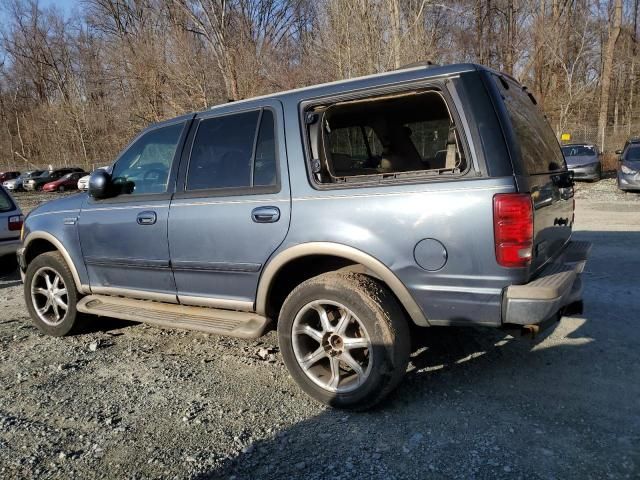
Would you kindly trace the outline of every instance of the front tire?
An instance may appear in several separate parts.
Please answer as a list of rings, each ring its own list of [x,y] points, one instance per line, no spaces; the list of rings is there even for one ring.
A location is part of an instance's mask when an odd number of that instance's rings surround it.
[[[279,342],[284,361],[291,375],[304,391],[317,401],[334,407],[357,410],[365,410],[375,405],[395,388],[406,372],[410,351],[409,329],[404,313],[392,293],[380,282],[365,275],[353,273],[328,273],[307,280],[294,289],[284,302],[279,318],[278,329]]]
[[[40,331],[50,336],[65,336],[73,329],[78,316],[76,306],[79,296],[75,286],[73,276],[66,262],[59,252],[47,252],[35,258],[28,266],[25,274],[24,287],[25,302],[33,322]]]
[[[58,191],[61,193],[65,191],[65,187],[61,185],[61,186],[58,187]]]

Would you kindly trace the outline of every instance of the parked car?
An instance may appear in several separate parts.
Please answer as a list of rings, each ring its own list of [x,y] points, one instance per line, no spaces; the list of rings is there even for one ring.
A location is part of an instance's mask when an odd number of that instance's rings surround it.
[[[45,171],[40,175],[31,177],[31,178],[23,183],[23,187],[27,190],[31,191],[38,190],[42,190],[45,184],[55,181],[70,173],[77,172],[83,173],[82,169],[78,168],[62,168],[57,170],[49,171]]]
[[[35,325],[45,333],[62,336],[69,333],[83,313],[255,339],[275,323],[284,362],[300,387],[316,400],[339,408],[364,409],[378,402],[397,385],[407,369],[413,326],[485,326],[532,334],[555,322],[560,312],[581,311],[582,273],[591,244],[571,240],[574,208],[574,185],[558,142],[531,94],[511,77],[474,64],[429,67],[417,67],[226,104],[150,126],[131,142],[115,161],[111,174],[100,170],[91,176],[88,196],[70,196],[38,206],[26,219],[23,244],[19,254],[27,307]]]
[[[619,189],[625,191],[640,191],[640,138],[630,138],[625,144],[624,148],[616,152],[619,156],[619,160],[617,172],[617,184]]]
[[[83,191],[87,191],[89,187],[89,182],[90,174],[87,174],[78,180],[77,187],[79,190]],[[105,166],[103,167],[99,167],[94,171],[101,170],[109,171],[110,166]]]
[[[24,172],[16,178],[6,181],[2,184],[7,190],[12,191],[17,191],[24,190],[23,186],[23,182],[35,176],[42,174],[45,171],[41,170],[31,170],[33,171]]]
[[[66,190],[73,190],[77,189],[78,182],[80,178],[86,175],[86,172],[76,172],[68,173],[59,179],[45,184],[42,189],[48,192],[56,191],[63,192]]]
[[[564,144],[562,149],[567,165],[567,169],[574,171],[574,178],[578,180],[599,181],[602,175],[602,170],[599,151],[595,145],[591,144]]]
[[[17,178],[20,174],[20,172],[16,171],[8,171],[4,172],[0,172],[0,184],[1,184],[5,181],[6,181]]]
[[[0,272],[4,273],[15,269],[17,265],[17,261],[16,252],[20,246],[20,234],[22,227],[24,218],[20,209],[14,201],[9,193],[0,185]]]

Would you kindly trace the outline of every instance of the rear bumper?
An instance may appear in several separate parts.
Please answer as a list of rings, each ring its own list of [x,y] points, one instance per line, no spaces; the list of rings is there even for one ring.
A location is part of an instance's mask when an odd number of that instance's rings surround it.
[[[5,240],[0,240],[0,256],[8,255],[16,253],[21,244],[20,239],[16,238],[17,239]]]
[[[507,287],[503,295],[503,324],[527,326],[525,325],[538,325],[553,317],[564,307],[581,300],[582,296],[582,282],[581,275],[592,246],[590,242],[570,242],[558,258],[552,263],[545,267],[539,276],[530,283],[522,285],[514,285]]]

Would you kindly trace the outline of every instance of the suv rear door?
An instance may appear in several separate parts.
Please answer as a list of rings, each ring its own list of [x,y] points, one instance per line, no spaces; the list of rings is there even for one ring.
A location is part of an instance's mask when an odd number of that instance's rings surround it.
[[[573,220],[574,200],[573,182],[567,168],[560,146],[554,133],[532,95],[516,82],[505,76],[489,74],[500,98],[497,106],[502,115],[503,126],[511,154],[518,190],[522,192],[530,192],[534,208],[534,239],[533,254],[530,273],[533,274],[558,253],[570,238]]]
[[[178,188],[171,203],[169,219],[169,246],[172,266],[180,303],[243,310],[252,310],[261,269],[284,239],[288,231],[290,212],[290,194],[284,135],[284,119],[280,101],[265,100],[246,110],[223,113],[218,109],[197,116],[181,162]]]

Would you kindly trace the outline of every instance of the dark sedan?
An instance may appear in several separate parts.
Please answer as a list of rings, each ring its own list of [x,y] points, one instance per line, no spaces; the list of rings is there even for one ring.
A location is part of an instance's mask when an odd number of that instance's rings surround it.
[[[600,159],[597,147],[592,144],[569,144],[561,147],[567,164],[568,169],[573,171],[575,180],[581,180],[596,181],[600,180],[602,171]]]

